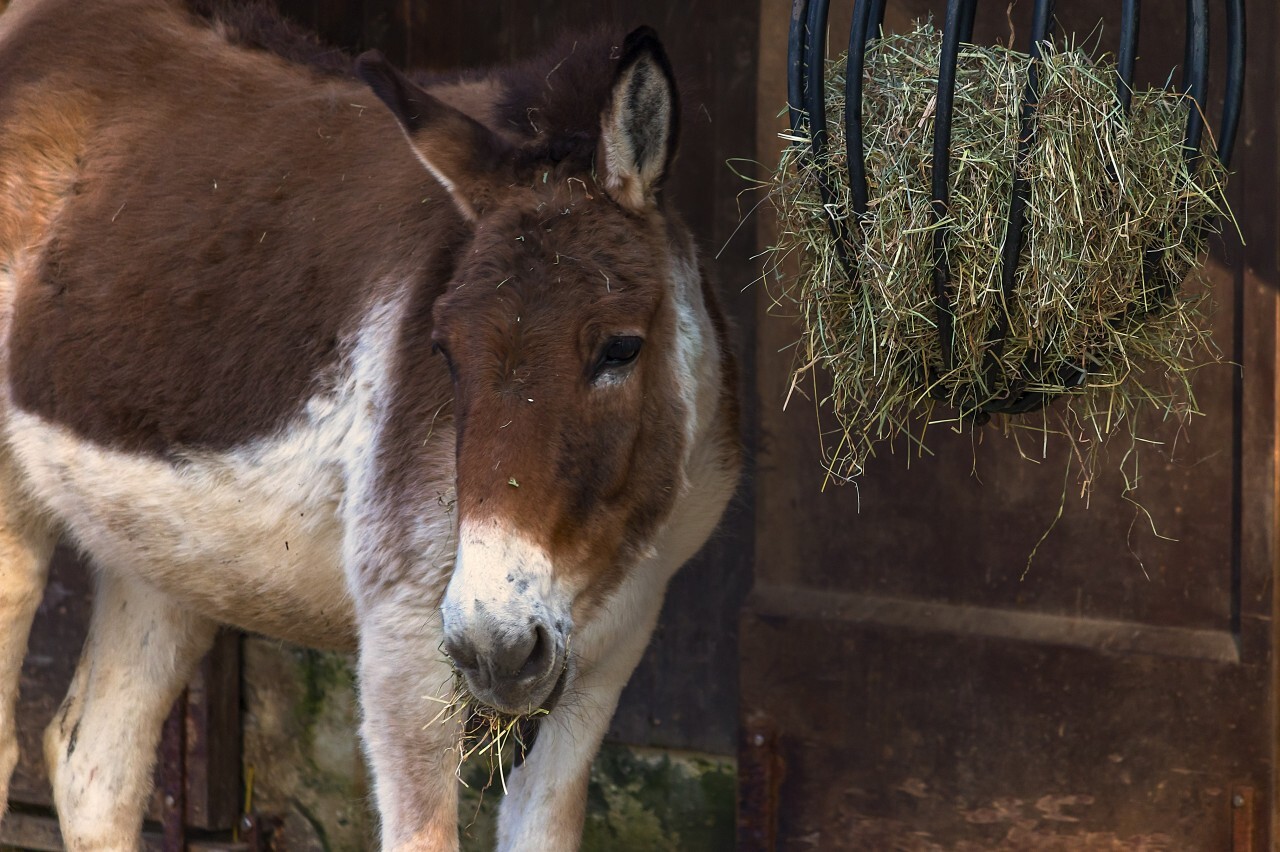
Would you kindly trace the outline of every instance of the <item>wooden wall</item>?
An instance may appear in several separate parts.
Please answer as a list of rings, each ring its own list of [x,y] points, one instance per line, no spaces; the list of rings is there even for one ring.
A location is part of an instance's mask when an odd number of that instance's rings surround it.
[[[822,492],[821,453],[811,404],[781,411],[791,364],[776,355],[796,340],[796,325],[761,306],[757,367],[762,441],[757,480],[756,584],[743,621],[742,705],[750,724],[739,758],[745,784],[742,849],[1142,849],[1239,850],[1273,848],[1275,810],[1277,474],[1277,207],[1275,5],[1249,1],[1249,70],[1230,200],[1245,234],[1217,242],[1208,269],[1215,339],[1229,361],[1198,372],[1195,387],[1203,412],[1183,432],[1166,425],[1163,448],[1147,448],[1138,498],[1153,515],[1162,539],[1124,495],[1114,452],[1087,502],[1071,496],[1028,573],[1026,559],[1059,510],[1067,448],[1051,440],[1046,457],[1029,462],[992,427],[961,435],[932,430],[929,456],[883,455],[870,463],[858,486]],[[759,149],[779,148],[772,108],[784,100],[787,0],[763,0]],[[1138,70],[1143,81],[1161,85],[1182,58],[1183,3],[1144,3]],[[1106,48],[1116,41],[1118,2],[1058,3],[1062,27]],[[1007,40],[1011,21],[1024,43],[1032,4],[979,3],[975,41]],[[899,31],[924,14],[942,15],[942,2],[890,1],[885,23]],[[832,54],[846,45],[851,1],[833,3]],[[1222,32],[1222,3],[1213,3],[1214,26]],[[1211,83],[1220,90],[1222,45]]]

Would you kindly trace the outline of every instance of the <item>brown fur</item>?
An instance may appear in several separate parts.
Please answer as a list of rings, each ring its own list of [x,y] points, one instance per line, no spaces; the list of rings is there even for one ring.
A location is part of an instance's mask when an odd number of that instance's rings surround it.
[[[60,174],[62,187],[75,186],[50,234],[37,286],[25,286],[18,305],[13,345],[15,396],[20,405],[106,445],[159,452],[175,446],[225,448],[278,428],[312,390],[313,381],[338,357],[343,338],[369,294],[359,286],[444,261],[424,255],[426,247],[444,245],[457,217],[437,187],[405,151],[398,132],[371,96],[357,84],[319,83],[306,72],[266,57],[229,51],[213,34],[190,28],[175,38],[180,21],[159,3],[134,3],[128,14],[131,39],[103,36],[122,24],[120,10],[69,2],[28,26],[56,31],[68,60],[63,71],[94,114],[74,138],[62,127],[61,149],[87,149],[74,172]],[[30,125],[7,120],[28,88],[16,86],[0,92],[0,146],[7,150]],[[0,65],[0,77],[20,80],[28,60],[22,51],[10,51]],[[139,52],[149,55],[152,72],[143,78],[135,65]],[[28,215],[38,217],[55,206],[44,196]]]
[[[12,129],[0,136],[5,163],[29,163],[23,139],[44,132],[64,154],[40,174],[6,182],[29,192],[34,203],[4,205],[8,210],[26,210],[27,224],[0,222],[0,255],[13,255],[25,232],[39,230],[65,201],[38,276],[40,284],[23,292],[13,344],[15,394],[20,405],[107,445],[160,452],[175,446],[225,448],[278,428],[312,390],[315,378],[335,357],[364,296],[351,282],[377,281],[418,265],[447,266],[447,259],[422,257],[427,239],[451,231],[454,215],[437,186],[403,150],[394,128],[361,87],[339,81],[319,82],[307,69],[256,53],[229,52],[216,35],[191,28],[175,39],[180,21],[160,2],[131,4],[128,40],[109,35],[126,17],[120,11],[69,1],[28,26],[71,35],[60,46],[76,98],[90,102],[86,111],[45,110],[46,122],[8,121],[37,90],[18,85],[0,91],[0,122]],[[502,122],[521,130],[533,115],[541,118],[515,173],[529,182],[541,162],[569,160],[577,171],[589,165],[608,79],[609,46],[600,38],[575,44],[554,75],[538,77],[548,58],[508,72]],[[0,78],[19,82],[33,61],[15,50],[0,65]],[[135,72],[138,52],[149,54],[155,86]],[[72,160],[87,144],[92,132],[92,154]]]
[[[328,75],[354,78],[353,59],[342,50],[324,43],[314,34],[289,21],[268,0],[186,0],[192,12],[209,22],[233,45],[267,52],[294,64]]]
[[[590,198],[573,182],[564,193],[539,192],[536,181],[516,210],[486,220],[447,297],[415,308],[401,357],[440,343],[458,366],[454,406],[458,436],[459,511],[463,517],[518,517],[525,534],[591,579],[587,608],[611,592],[620,578],[616,565],[629,564],[636,553],[618,550],[648,537],[667,511],[676,491],[669,468],[637,465],[636,459],[677,458],[684,446],[679,424],[684,414],[667,391],[675,382],[658,357],[638,358],[631,379],[612,394],[593,390],[590,373],[605,335],[621,327],[641,332],[655,354],[673,343],[673,306],[663,300],[662,270],[652,268],[668,232],[657,215],[637,235],[636,222],[610,204],[598,187]],[[418,443],[438,414],[428,409],[436,398],[430,375],[406,375],[392,421],[406,432],[388,443],[387,453]],[[558,335],[566,320],[582,333],[568,345]],[[401,481],[392,493],[413,487]]]
[[[0,247],[8,247],[8,251],[0,251],[0,262],[13,262],[20,250],[33,248],[45,238],[52,220],[62,208],[65,200],[74,192],[77,169],[83,146],[83,130],[89,119],[87,104],[73,93],[39,98],[33,93],[14,93],[7,101],[14,131],[0,137]]]
[[[613,65],[622,57],[622,41],[616,29],[599,28],[564,35],[537,54],[513,65],[442,72],[413,72],[410,77],[437,97],[515,141],[544,140],[549,147],[551,160],[561,160],[573,154],[583,158],[592,156],[599,131],[599,110],[607,99],[613,78]],[[192,11],[215,24],[231,44],[271,54],[325,75],[350,78],[354,73],[354,59],[282,17],[267,0],[186,0]]]

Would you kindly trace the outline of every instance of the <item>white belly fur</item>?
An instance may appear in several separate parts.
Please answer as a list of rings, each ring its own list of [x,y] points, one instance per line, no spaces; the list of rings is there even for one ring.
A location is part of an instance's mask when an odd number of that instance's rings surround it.
[[[201,612],[236,626],[308,645],[345,648],[354,644],[354,616],[341,565],[342,529],[338,511],[343,491],[343,473],[331,432],[314,419],[275,440],[229,453],[190,455],[181,465],[101,448],[35,416],[13,410],[7,422],[8,441],[25,476],[27,488],[102,569],[139,576]]]
[[[386,326],[396,313],[394,304],[372,311],[352,358],[353,369],[311,399],[291,425],[280,434],[231,451],[190,453],[173,461],[111,450],[77,436],[64,427],[13,407],[7,379],[8,343],[18,263],[0,267],[0,423],[5,445],[0,451],[16,460],[22,482],[0,482],[0,488],[26,492],[101,569],[139,577],[208,617],[252,631],[314,647],[354,648],[355,614],[343,569],[343,502],[352,469],[368,463],[364,455],[373,442],[370,399],[381,383],[385,342],[395,337]]]

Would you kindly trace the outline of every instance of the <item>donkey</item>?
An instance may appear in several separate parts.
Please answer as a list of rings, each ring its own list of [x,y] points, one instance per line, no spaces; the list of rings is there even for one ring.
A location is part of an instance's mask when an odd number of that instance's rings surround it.
[[[63,534],[93,560],[97,585],[89,637],[68,695],[45,735],[45,756],[68,850],[136,850],[161,721],[221,623],[316,648],[357,649],[362,731],[386,850],[457,850],[456,729],[427,724],[457,671],[477,699],[506,714],[543,709],[536,745],[509,779],[497,839],[501,850],[574,850],[580,843],[589,766],[624,685],[650,637],[669,578],[709,537],[735,487],[739,469],[734,371],[723,325],[691,236],[660,194],[676,149],[678,100],[670,65],[656,34],[644,27],[621,39],[588,39],[524,65],[422,87],[373,54],[358,60],[359,80],[330,76],[236,41],[174,0],[14,0],[0,19],[0,703],[0,794],[18,758],[13,719],[20,666],[54,540]]]

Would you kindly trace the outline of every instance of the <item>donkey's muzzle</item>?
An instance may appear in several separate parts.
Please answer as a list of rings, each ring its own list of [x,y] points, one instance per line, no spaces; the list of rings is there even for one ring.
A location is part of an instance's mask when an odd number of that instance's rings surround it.
[[[541,708],[555,687],[564,667],[565,639],[548,625],[532,620],[520,628],[494,624],[475,626],[468,630],[446,631],[444,648],[475,698],[501,712],[517,715],[530,713]]]

